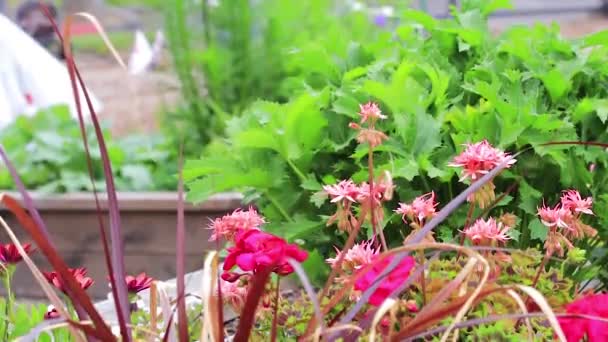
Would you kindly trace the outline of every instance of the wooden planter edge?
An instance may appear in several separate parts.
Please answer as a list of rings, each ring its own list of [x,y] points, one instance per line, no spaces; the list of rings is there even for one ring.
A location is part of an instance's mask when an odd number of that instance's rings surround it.
[[[177,206],[178,192],[117,192],[120,211],[177,211]],[[60,194],[49,194],[45,193],[31,192],[30,194],[37,209],[45,211],[87,211],[96,210],[96,206],[94,194],[89,192],[80,192]],[[221,212],[230,211],[241,206],[243,197],[240,193],[232,192],[215,194],[203,202],[196,204],[185,202],[185,211],[190,212]],[[104,192],[98,194],[101,210],[107,210],[108,206],[107,196]],[[11,195],[22,203],[22,199],[19,193],[12,191],[5,191],[0,193]]]

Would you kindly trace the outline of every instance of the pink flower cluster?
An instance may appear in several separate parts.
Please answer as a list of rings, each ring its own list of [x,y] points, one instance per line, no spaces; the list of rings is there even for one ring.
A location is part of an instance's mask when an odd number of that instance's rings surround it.
[[[233,213],[224,216],[215,220],[210,224],[209,229],[213,230],[210,241],[214,241],[223,238],[229,241],[233,241],[238,232],[251,229],[258,229],[266,222],[257,212],[254,208],[250,207],[245,211],[237,208]]]
[[[381,113],[381,111],[377,104],[372,102],[369,102],[360,106],[359,115],[361,119],[359,124],[352,122],[349,125],[350,128],[358,130],[357,141],[362,144],[367,143],[373,148],[379,145],[388,138],[384,133],[376,129],[375,128],[375,124],[378,119],[386,119],[387,117]],[[362,127],[361,125],[367,122],[367,127]]]
[[[593,201],[591,197],[583,198],[577,190],[568,190],[563,192],[559,203],[553,207],[548,207],[544,205],[538,209],[538,215],[542,223],[549,228],[549,232],[545,244],[546,253],[550,255],[557,251],[559,255],[563,255],[565,246],[570,250],[573,246],[569,239],[579,239],[588,236],[595,236],[596,230],[581,221],[581,215],[593,215],[592,207]]]
[[[231,305],[237,314],[241,313],[244,307],[248,291],[247,286],[243,284],[239,281],[229,282],[222,279],[220,282],[220,286],[222,294],[223,300]]]
[[[459,155],[454,158],[453,162],[449,163],[449,166],[462,168],[461,181],[468,179],[474,181],[480,178],[494,168],[502,163],[506,163],[507,169],[517,161],[514,158],[508,154],[492,146],[486,139],[480,142],[472,144],[466,144],[465,150]]]
[[[323,190],[330,198],[332,203],[336,203],[338,207],[336,213],[328,219],[327,226],[337,222],[339,230],[350,232],[353,226],[354,217],[352,216],[351,207],[352,203],[359,203],[362,212],[366,214],[371,212],[371,204],[370,198],[373,198],[373,209],[377,222],[382,221],[384,216],[384,212],[381,205],[383,201],[390,200],[392,197],[394,186],[389,173],[385,171],[374,183],[372,188],[369,183],[364,182],[359,185],[355,184],[352,180],[343,180],[334,185],[327,185],[323,186]]]
[[[396,213],[401,214],[404,222],[407,222],[406,218],[415,223],[419,227],[421,227],[427,219],[434,217],[436,213],[436,208],[438,204],[435,200],[435,192],[431,192],[418,197],[413,200],[411,204],[399,203],[399,208],[395,210]]]
[[[364,123],[369,120],[372,123],[379,119],[386,119],[388,116],[383,115],[379,107],[376,103],[372,102],[367,102],[369,103],[359,105],[359,114],[361,117],[360,123]]]
[[[585,315],[590,317],[559,317],[558,320],[568,342],[577,342],[582,341],[586,336],[586,341],[594,342],[595,341],[608,341],[608,294],[592,294],[586,296],[566,305],[566,313],[574,315]],[[593,317],[598,319],[590,318]]]
[[[360,269],[361,267],[371,263],[375,259],[379,253],[379,249],[373,247],[373,243],[370,241],[359,243],[353,245],[353,247],[346,251],[342,262],[342,269],[347,271],[351,271]],[[337,254],[335,258],[330,258],[326,259],[327,263],[334,267],[341,255],[341,251],[336,248]]]
[[[464,234],[473,244],[478,245],[491,246],[500,243],[504,243],[511,238],[508,234],[508,232],[512,227],[506,226],[501,222],[497,222],[494,218],[488,218],[487,220],[479,219],[472,225],[464,230]]]

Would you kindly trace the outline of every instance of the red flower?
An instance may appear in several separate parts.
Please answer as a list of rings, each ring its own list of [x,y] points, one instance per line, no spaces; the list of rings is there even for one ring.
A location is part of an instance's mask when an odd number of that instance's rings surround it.
[[[288,262],[288,258],[292,258],[300,262],[304,261],[308,257],[307,252],[301,249],[296,244],[289,244],[283,239],[268,233],[257,230],[247,230],[240,233],[237,237],[235,242],[235,246],[228,248],[229,253],[224,262],[223,270],[228,271],[236,265],[242,270],[256,272],[265,267],[273,267],[273,271],[280,275],[286,275],[292,273],[294,270]]]
[[[378,307],[391,293],[405,282],[409,276],[411,271],[415,264],[414,257],[408,256],[403,259],[400,263],[381,283],[376,289],[370,298],[369,303]],[[355,290],[363,292],[369,288],[375,282],[378,277],[391,262],[394,257],[388,257],[378,262],[375,262],[370,269],[362,268],[358,271],[357,279],[354,286]]]
[[[87,272],[85,268],[78,268],[74,269],[68,268],[68,270],[84,290],[88,289],[94,282],[91,278],[86,276]],[[68,293],[64,282],[58,272],[53,271],[51,272],[43,272],[44,275],[48,282],[54,286],[63,293]]]
[[[608,341],[608,322],[579,317],[559,317],[558,320],[568,342],[578,342],[582,340],[585,335],[587,337],[587,341],[592,342]],[[604,319],[608,319],[608,294],[592,294],[586,296],[566,305],[566,312],[569,314],[575,314],[593,316]]]
[[[0,262],[3,264],[15,264],[22,261],[22,257],[19,252],[15,244],[10,243],[4,245],[0,244]],[[22,245],[25,252],[29,255],[32,251],[32,247],[30,243],[26,243]]]
[[[139,292],[149,288],[154,280],[152,277],[147,276],[145,272],[143,272],[136,276],[131,276],[129,275],[125,277],[128,292],[134,294],[139,293]]]

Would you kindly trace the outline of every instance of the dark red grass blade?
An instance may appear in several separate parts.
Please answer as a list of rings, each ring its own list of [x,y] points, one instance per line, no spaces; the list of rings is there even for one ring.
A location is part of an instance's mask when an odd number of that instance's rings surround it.
[[[185,235],[184,212],[183,179],[182,168],[183,160],[182,151],[180,147],[180,153],[178,171],[179,169],[178,192],[177,215],[176,240],[176,259],[177,293],[178,327],[178,332],[179,340],[183,342],[188,342],[188,333],[187,318],[185,300]]]
[[[78,89],[77,78],[87,104],[94,127],[99,146],[106,183],[110,221],[110,235],[112,244],[111,257],[108,253],[107,240],[96,190],[94,192],[100,229],[104,246],[104,253],[108,269],[116,311],[123,341],[131,341],[131,333],[124,317],[130,317],[128,297],[126,285],[124,265],[124,243],[122,239],[120,224],[120,216],[110,161],[102,131],[87,90],[74,61],[69,42],[64,39],[46,5],[41,2],[40,5],[53,27],[61,42],[65,52],[67,65],[82,135],[85,148],[89,173],[93,183],[91,160]]]
[[[81,325],[76,326],[89,334],[104,341],[114,341],[115,339],[111,331],[93,305],[90,298],[77,282],[73,276],[68,270],[67,266],[33,219],[21,207],[16,200],[7,194],[3,194],[0,198],[0,200],[10,212],[14,214],[20,224],[28,233],[36,243],[39,249],[65,282],[68,294],[73,303],[80,305],[89,316],[94,325],[95,329],[84,329]],[[4,151],[0,146],[0,152],[4,155]]]
[[[253,275],[251,284],[248,290],[248,294],[246,300],[234,339],[235,342],[248,342],[253,327],[256,310],[259,303],[264,293],[265,286],[270,276],[272,268],[270,267],[266,267]]]

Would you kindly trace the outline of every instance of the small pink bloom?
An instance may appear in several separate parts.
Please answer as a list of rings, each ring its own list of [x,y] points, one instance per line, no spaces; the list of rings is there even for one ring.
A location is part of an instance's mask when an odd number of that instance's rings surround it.
[[[369,303],[373,305],[378,306],[395,290],[405,282],[410,275],[411,271],[415,265],[415,261],[413,257],[407,255],[400,263],[397,267],[384,278],[369,299]],[[394,258],[390,256],[378,262],[375,262],[370,269],[362,268],[357,272],[354,289],[363,292],[369,288],[383,272]]]
[[[413,313],[417,313],[419,310],[418,306],[415,300],[408,300],[405,305],[406,309],[411,312]]]
[[[475,244],[487,245],[494,242],[503,243],[510,239],[509,235],[507,233],[510,228],[511,227],[505,226],[501,223],[497,223],[493,217],[486,220],[479,219],[464,231],[465,236]]]
[[[86,268],[78,268],[74,269],[68,268],[68,270],[72,275],[80,286],[84,290],[88,289],[94,282],[92,278],[86,276],[87,272]],[[67,289],[65,283],[61,277],[58,272],[53,271],[51,272],[43,272],[43,274],[49,283],[56,287],[59,290],[64,293],[67,293]]]
[[[454,158],[453,162],[452,162],[447,165],[454,167],[460,167],[463,169],[461,175],[461,181],[468,179],[474,181],[480,178],[496,167],[504,162],[506,163],[506,168],[508,168],[517,161],[509,154],[493,147],[486,139],[480,142],[472,144],[465,144],[466,148],[462,153]]]
[[[545,226],[550,227],[554,227],[567,228],[568,226],[566,222],[570,214],[570,212],[559,205],[557,205],[553,208],[548,207],[544,206],[538,209],[538,215]]]
[[[0,263],[5,264],[16,264],[22,261],[22,257],[18,250],[16,245],[12,243],[7,244],[0,244]],[[29,254],[33,251],[32,244],[26,243],[22,245],[25,252]]]
[[[342,268],[348,270],[357,270],[363,266],[371,263],[379,253],[379,249],[373,247],[371,241],[355,244],[345,253],[342,264]],[[335,258],[331,258],[325,259],[327,263],[334,267],[340,256],[341,251],[337,250],[337,254]]]
[[[220,238],[226,238],[229,242],[233,240],[237,233],[243,230],[252,230],[250,229],[258,230],[265,222],[264,218],[261,217],[254,208],[250,207],[246,212],[240,209],[236,209],[233,213],[224,216],[213,221],[209,227],[213,232],[210,241],[214,241]]]
[[[50,320],[58,318],[60,318],[60,314],[57,310],[53,305],[49,305],[45,314],[44,317],[45,320]]]
[[[395,210],[395,212],[401,214],[404,221],[406,221],[406,217],[409,217],[411,219],[415,218],[421,223],[425,220],[433,217],[436,213],[436,207],[438,204],[435,200],[435,192],[431,192],[415,198],[411,204],[399,203],[399,208]]]
[[[590,197],[583,199],[578,191],[574,190],[565,191],[561,198],[561,202],[563,207],[575,213],[582,213],[590,215],[594,215],[591,209],[593,202],[592,198]]]
[[[127,286],[127,291],[130,293],[135,294],[149,288],[154,280],[153,278],[148,276],[143,272],[136,276],[127,275],[125,279]]]
[[[568,342],[580,342],[585,336],[587,341],[591,342],[608,341],[608,322],[604,321],[596,320],[590,318],[574,317],[558,317],[558,320]],[[566,305],[566,312],[569,314],[574,314],[592,316],[602,319],[608,319],[608,294],[592,294],[586,296]]]
[[[289,244],[283,239],[268,233],[257,230],[245,230],[238,234],[235,242],[235,246],[228,248],[228,253],[223,266],[224,271],[228,271],[236,265],[242,270],[256,272],[265,267],[273,267],[273,272],[282,275],[288,275],[294,271],[292,266],[288,263],[288,259],[291,258],[299,262],[303,262],[308,256],[307,252],[301,249],[296,244]]]
[[[323,186],[323,190],[330,196],[332,203],[347,201],[354,203],[356,199],[359,194],[359,189],[356,184],[349,180],[343,180],[338,183],[334,185],[327,185]]]
[[[230,304],[237,314],[241,313],[246,301],[247,293],[247,286],[242,284],[239,282],[230,282],[222,280],[220,284],[222,296],[223,301]]]
[[[377,104],[373,102],[369,102],[362,105],[360,103],[359,107],[360,109],[359,114],[361,117],[360,123],[365,123],[369,118],[369,121],[374,122],[378,119],[386,119],[387,117],[381,113],[381,111]]]

